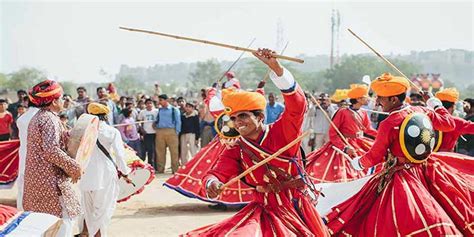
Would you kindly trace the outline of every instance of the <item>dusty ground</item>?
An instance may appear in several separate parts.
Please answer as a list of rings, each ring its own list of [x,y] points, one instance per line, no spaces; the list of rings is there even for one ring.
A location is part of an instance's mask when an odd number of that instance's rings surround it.
[[[205,225],[214,223],[224,219],[234,214],[236,210],[224,211],[218,211],[212,210],[207,207],[208,204],[198,200],[185,197],[173,190],[172,190],[161,185],[171,174],[161,174],[156,177],[151,184],[147,186],[141,194],[134,196],[129,200],[118,205],[108,230],[109,236],[139,237],[146,236],[175,236]],[[15,206],[16,204],[16,185],[13,189],[5,190],[0,190],[0,203]]]

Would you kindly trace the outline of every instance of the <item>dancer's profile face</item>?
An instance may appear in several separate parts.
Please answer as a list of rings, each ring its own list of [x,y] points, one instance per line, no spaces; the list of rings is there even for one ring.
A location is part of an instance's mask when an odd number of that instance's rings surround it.
[[[358,98],[358,103],[360,103],[362,105],[368,105],[370,101],[370,98],[367,96],[362,97]]]
[[[379,96],[377,96],[377,101],[376,99],[377,104],[381,105],[383,109],[384,112],[388,112],[392,110],[394,108],[400,105],[400,102],[397,97],[393,96],[389,97]]]

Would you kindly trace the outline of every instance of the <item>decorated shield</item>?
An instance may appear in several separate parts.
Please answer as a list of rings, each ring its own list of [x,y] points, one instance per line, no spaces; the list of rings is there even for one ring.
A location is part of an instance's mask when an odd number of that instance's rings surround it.
[[[238,138],[240,135],[238,131],[236,129],[233,121],[231,120],[229,115],[224,112],[223,111],[215,120],[215,128],[220,137],[226,139],[231,139]]]
[[[405,155],[408,160],[414,163],[420,163],[427,159],[428,155],[434,150],[436,143],[435,132],[433,128],[432,124],[429,118],[425,114],[416,112],[407,116],[402,123],[400,129],[399,140],[403,154]]]
[[[74,157],[84,171],[87,166],[92,152],[97,142],[99,121],[98,117],[88,114],[82,114],[79,118],[70,132],[70,136],[67,148],[67,153],[72,157]]]
[[[155,176],[154,170],[152,166],[144,162],[137,156],[135,151],[131,148],[127,147],[125,150],[126,158],[126,162],[131,171],[128,176],[132,183],[127,182],[122,176],[118,182],[119,190],[119,194],[116,202],[121,202],[126,201],[132,196],[140,193],[144,190],[145,186],[151,183]],[[112,155],[115,156],[114,152]]]

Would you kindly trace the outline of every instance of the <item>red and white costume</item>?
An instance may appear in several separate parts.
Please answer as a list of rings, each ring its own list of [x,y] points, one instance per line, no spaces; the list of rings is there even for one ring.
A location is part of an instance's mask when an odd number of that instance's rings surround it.
[[[287,175],[295,179],[301,179],[302,168],[299,144],[287,150],[279,157],[267,163],[281,171],[286,175],[276,174],[272,175],[269,166],[263,166],[258,168],[245,177],[246,182],[253,186],[257,186],[258,191],[253,192],[253,201],[235,215],[219,223],[203,227],[185,234],[185,236],[216,236],[220,235],[233,236],[326,236],[327,232],[318,213],[307,194],[307,187],[304,183],[300,185],[284,181],[283,176]],[[242,137],[238,139],[238,144],[222,152],[216,164],[203,179],[203,186],[215,179],[225,183],[256,163],[254,159],[263,159],[295,139],[301,132],[303,117],[306,107],[306,101],[303,91],[295,82],[291,74],[286,69],[281,77],[277,77],[272,71],[270,75],[275,84],[282,90],[286,108],[279,120],[265,128],[256,140],[249,140]],[[273,190],[276,186],[278,190]],[[224,195],[228,191],[224,190]]]

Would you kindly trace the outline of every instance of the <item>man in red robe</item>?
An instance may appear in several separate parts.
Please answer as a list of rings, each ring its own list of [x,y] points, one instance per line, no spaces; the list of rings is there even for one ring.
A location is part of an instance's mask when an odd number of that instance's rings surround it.
[[[212,203],[216,203],[216,205],[209,205],[209,208],[219,210],[226,210],[228,205],[242,205],[251,201],[253,197],[254,188],[247,185],[240,180],[227,188],[233,192],[222,193],[217,199],[209,199],[206,194],[206,191],[201,182],[201,180],[214,165],[217,161],[220,155],[225,149],[225,145],[217,135],[210,143],[202,148],[185,166],[181,166],[175,174],[165,181],[164,186],[168,187],[182,194],[187,197],[195,198]],[[208,89],[204,102],[208,113],[215,119],[224,112],[224,105],[222,104],[221,91],[217,89],[218,83],[216,82]],[[232,88],[234,90],[240,90],[240,85],[238,80],[233,80],[232,83],[225,83],[226,89]],[[265,81],[258,82],[256,91],[264,96],[264,89]]]
[[[474,123],[458,117],[452,116],[455,122],[455,128],[453,131],[444,133],[442,135],[442,141],[438,151],[444,151],[451,152],[453,151],[457,141],[461,135],[466,134],[474,134]],[[454,88],[447,88],[436,93],[436,97],[441,100],[444,107],[448,110],[449,114],[453,114],[455,104],[459,99],[459,92]]]
[[[333,121],[336,126],[346,138],[362,137],[364,136],[373,139],[377,135],[377,131],[371,127],[371,124],[367,112],[361,109],[362,106],[368,105],[369,101],[368,88],[365,84],[352,84],[348,94],[351,105],[347,108],[338,110],[334,116]],[[346,146],[341,137],[337,133],[334,128],[330,127],[329,134],[331,140],[335,146],[341,149],[345,148]],[[347,147],[347,149],[352,147]]]
[[[430,98],[426,104],[432,109],[416,106],[410,106],[403,103],[410,85],[405,78],[392,76],[386,73],[372,82],[371,87],[377,95],[377,102],[382,106],[384,111],[389,113],[388,117],[380,123],[378,133],[373,146],[367,153],[352,160],[351,165],[358,170],[373,166],[384,161],[387,156],[383,170],[369,180],[359,192],[344,202],[332,208],[331,212],[326,216],[327,225],[332,235],[337,236],[457,236],[463,235],[470,236],[474,235],[473,222],[474,217],[472,168],[469,173],[460,171],[455,167],[439,158],[439,154],[431,152],[435,145],[433,128],[444,132],[452,131],[455,127],[454,121],[442,104],[437,98]],[[473,167],[473,159],[464,161],[466,167]],[[450,152],[444,159],[455,158],[456,154]],[[407,143],[405,137],[413,143]],[[417,144],[413,141],[422,141]]]
[[[304,176],[299,143],[284,152],[281,156],[258,168],[245,177],[246,182],[255,187],[257,191],[253,192],[254,200],[232,217],[219,223],[195,230],[186,234],[188,236],[213,236],[226,234],[230,236],[326,236],[327,232],[308,194],[307,178]],[[270,75],[273,82],[282,92],[286,107],[280,119],[271,125],[263,125],[266,102],[264,96],[256,92],[236,91],[224,91],[222,99],[226,112],[240,135],[235,145],[227,149],[221,154],[216,164],[203,179],[209,198],[216,198],[220,193],[229,191],[219,189],[223,184],[252,166],[257,162],[269,156],[295,139],[300,135],[306,104],[304,93],[294,80],[290,72],[283,68],[273,56],[274,52],[265,48],[253,54],[259,59],[270,67],[272,71]]]
[[[339,130],[350,145],[349,147],[333,126],[329,126],[329,142],[319,149],[313,152],[308,155],[308,163],[306,170],[310,175],[314,182],[321,183],[347,182],[352,180],[359,179],[366,176],[366,172],[354,170],[350,165],[350,163],[343,155],[341,151],[345,150],[350,154],[361,154],[369,150],[373,143],[373,139],[378,132],[371,127],[369,118],[366,111],[359,109],[363,106],[368,104],[369,100],[367,85],[357,84],[353,84],[347,94],[351,103],[350,107],[345,108],[341,108],[335,112],[332,121],[335,126]]]

